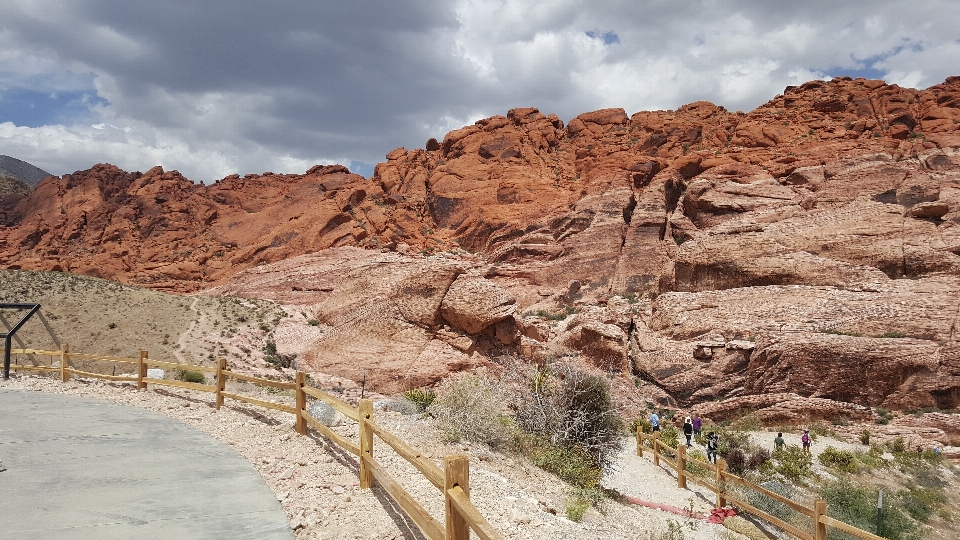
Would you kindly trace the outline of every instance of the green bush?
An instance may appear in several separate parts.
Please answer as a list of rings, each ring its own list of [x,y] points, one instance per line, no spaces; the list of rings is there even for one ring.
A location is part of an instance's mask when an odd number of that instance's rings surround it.
[[[539,445],[533,449],[530,455],[531,461],[537,466],[556,475],[563,480],[575,486],[585,488],[595,488],[599,486],[603,472],[594,459],[582,449],[572,446],[561,446],[552,444],[547,441],[540,441]]]
[[[902,437],[898,437],[891,442],[888,442],[887,445],[891,452],[895,454],[902,453],[906,452],[906,445],[905,441]]]
[[[799,446],[787,445],[784,449],[776,454],[773,458],[776,460],[775,471],[785,477],[792,480],[797,481],[810,474],[812,463],[812,458],[810,453],[806,452]]]
[[[860,440],[863,445],[868,446],[870,445],[870,438],[871,432],[867,429],[863,429],[860,435]]]
[[[559,447],[573,447],[582,449],[602,470],[612,466],[622,443],[623,422],[613,401],[609,384],[606,377],[587,373],[567,364],[558,362],[546,368],[536,369],[520,368],[515,375],[517,379],[511,386],[515,393],[511,405],[517,425],[523,430],[542,438]]]
[[[859,469],[859,461],[854,453],[846,450],[841,450],[837,449],[832,446],[829,446],[821,452],[818,459],[824,466],[834,468],[840,471],[848,473],[856,473]]]
[[[820,496],[828,505],[828,514],[832,517],[872,533],[876,533],[876,506],[878,494],[876,489],[857,486],[845,480],[824,483],[820,489]],[[898,500],[884,497],[883,536],[892,540],[920,540],[924,534],[907,515]],[[831,528],[829,538],[842,538],[839,532]]]
[[[581,521],[587,509],[591,506],[599,508],[604,500],[604,492],[599,488],[586,488],[578,487],[571,490],[568,494],[565,506],[565,512],[569,520],[577,522]]]
[[[415,388],[403,392],[404,398],[414,404],[418,412],[425,412],[428,408],[436,400],[436,393],[431,389],[425,389]]]
[[[632,435],[635,435],[638,427],[640,428],[642,433],[652,433],[652,425],[648,419],[640,417],[634,420],[631,424],[629,433]]]
[[[462,374],[444,380],[437,388],[435,398],[427,410],[435,419],[438,428],[446,439],[450,441],[468,440],[496,446],[506,439],[506,432],[501,421],[504,411],[504,395],[495,381],[475,374]]]
[[[905,510],[916,520],[922,522],[928,521],[930,517],[944,505],[946,504],[947,500],[941,490],[916,486],[911,486],[908,490],[900,491],[899,498]]]
[[[183,370],[178,370],[176,378],[182,381],[192,383],[205,384],[205,375],[201,372],[197,371]]]
[[[660,440],[662,443],[672,448],[676,448],[679,443],[679,430],[671,424],[667,423],[668,424],[661,423]]]
[[[707,457],[705,451],[698,448],[696,448],[689,451],[687,455],[688,459],[686,461],[686,470],[692,474],[699,477],[706,478],[712,474],[711,470],[701,463],[707,463]]]

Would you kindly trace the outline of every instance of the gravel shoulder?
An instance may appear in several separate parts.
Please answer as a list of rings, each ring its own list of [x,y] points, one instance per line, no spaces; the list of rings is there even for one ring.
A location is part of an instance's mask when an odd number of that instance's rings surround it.
[[[14,375],[0,387],[77,395],[140,407],[165,414],[227,444],[254,465],[282,505],[297,539],[418,539],[423,537],[381,489],[359,490],[357,477],[358,465],[355,458],[317,435],[300,436],[295,433],[292,415],[228,401],[218,412],[208,395],[167,387],[138,391],[129,385],[80,379],[64,384],[48,377]],[[580,524],[563,517],[567,486],[553,476],[521,460],[467,444],[446,444],[427,421],[393,412],[377,411],[375,420],[441,465],[443,456],[460,452],[470,457],[471,497],[480,510],[508,539],[583,540],[619,538],[645,540],[653,533],[666,530],[669,521],[686,521],[673,514],[617,502],[607,502],[602,513],[590,509]],[[626,494],[684,507],[693,492],[677,490],[666,472],[633,455],[633,442],[626,438],[620,470],[610,477],[608,486]],[[374,449],[377,459],[433,515],[442,520],[443,500],[437,489],[379,440]],[[717,539],[715,527],[701,522],[683,528],[689,539]],[[265,392],[259,394],[253,387],[244,389],[245,394],[280,403],[291,398]],[[334,430],[355,440],[357,425],[346,420]]]

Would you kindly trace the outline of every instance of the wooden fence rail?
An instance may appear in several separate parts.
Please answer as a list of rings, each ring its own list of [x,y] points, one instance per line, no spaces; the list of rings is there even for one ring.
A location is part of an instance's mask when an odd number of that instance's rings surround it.
[[[12,370],[60,373],[62,382],[68,381],[71,375],[115,381],[135,382],[140,390],[150,385],[170,386],[214,394],[217,410],[223,405],[225,398],[296,415],[296,432],[305,435],[310,427],[336,445],[360,458],[360,489],[372,488],[376,481],[430,540],[469,540],[471,529],[481,540],[502,540],[503,536],[484,518],[469,497],[469,459],[462,455],[446,456],[442,469],[404,441],[374,422],[373,403],[368,399],[361,399],[358,406],[354,407],[319,389],[308,386],[304,372],[297,372],[294,382],[276,381],[229,371],[225,359],[219,359],[215,367],[151,360],[146,351],[140,351],[138,358],[72,353],[64,343],[59,351],[27,349],[11,349],[10,353],[18,355],[18,362],[10,365]],[[417,500],[396,481],[374,457],[374,435],[416,468],[444,497],[444,522],[432,517]],[[359,443],[355,443],[317,420],[306,410],[307,396],[323,401],[347,418],[359,424]],[[293,391],[296,402],[294,406],[264,400],[226,391],[226,382],[229,378],[260,386]],[[136,375],[121,376],[99,374],[70,367],[71,358],[131,364],[136,364]],[[177,380],[148,378],[149,365],[168,369],[214,373],[214,384],[193,383]],[[40,355],[60,358],[60,367],[19,364],[19,355]]]
[[[660,441],[659,432],[644,434],[638,426],[636,437],[636,454],[642,457],[646,443],[653,452],[653,464],[658,465],[662,461],[677,473],[678,487],[685,488],[687,479],[694,481],[716,494],[717,498],[716,507],[724,507],[729,502],[745,511],[762,519],[801,540],[827,540],[828,526],[865,540],[884,540],[883,538],[828,516],[827,513],[828,505],[823,501],[816,500],[812,508],[775,493],[727,471],[725,460],[719,459],[716,465],[694,459],[695,465],[707,469],[715,474],[715,482],[711,482],[689,472],[686,467],[692,458],[688,458],[684,444],[673,448]],[[757,492],[778,502],[805,516],[812,518],[813,530],[808,532],[794,524],[789,523],[758,508],[741,499],[737,494],[727,489],[727,485],[735,485]],[[676,454],[676,459],[669,459],[662,454],[663,450]]]

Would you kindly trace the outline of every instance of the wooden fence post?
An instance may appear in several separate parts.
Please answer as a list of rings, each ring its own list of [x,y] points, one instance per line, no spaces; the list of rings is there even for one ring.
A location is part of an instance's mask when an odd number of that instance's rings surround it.
[[[304,387],[306,383],[306,374],[302,371],[297,370],[295,378],[296,388],[296,407],[297,411],[296,420],[296,430],[298,434],[305,435],[307,432],[307,425],[305,416],[306,412],[306,396],[304,392]]]
[[[144,361],[148,358],[148,352],[145,350],[140,350],[139,355],[137,367],[137,386],[138,390],[146,389],[147,385],[143,380],[147,375],[147,366]]]
[[[726,460],[720,458],[716,463],[716,483],[718,488],[717,495],[717,508],[722,508],[726,506],[726,498],[724,497],[725,491],[725,481],[723,475],[727,468]]]
[[[659,466],[659,432],[654,430],[653,437],[653,463],[655,466]]]
[[[369,399],[361,399],[358,406],[359,421],[360,463],[359,479],[360,489],[367,489],[373,487],[373,472],[366,466],[365,459],[373,459],[373,429],[366,423],[373,420],[373,402]]]
[[[827,540],[827,525],[820,522],[821,516],[825,516],[827,513],[827,503],[821,500],[817,500],[814,504],[814,517],[815,521],[814,540]]]
[[[226,369],[226,358],[219,358],[217,362],[216,383],[216,398],[215,407],[218,411],[223,406],[224,402],[224,398],[222,394],[225,389],[226,378],[224,372]]]
[[[638,424],[636,434],[637,456],[643,457],[643,447],[642,449],[643,442],[642,427]]]
[[[682,489],[686,489],[686,478],[685,474],[686,466],[686,445],[679,444],[677,450],[677,466],[678,484],[678,488]]]
[[[66,343],[61,343],[61,356],[60,360],[61,380],[63,383],[70,381],[69,362],[69,345]]]
[[[467,456],[461,455],[446,456],[444,461],[445,471],[445,483],[444,490],[446,526],[446,540],[470,540],[470,530],[467,522],[464,518],[456,509],[448,492],[452,488],[459,486],[469,498],[469,460]]]

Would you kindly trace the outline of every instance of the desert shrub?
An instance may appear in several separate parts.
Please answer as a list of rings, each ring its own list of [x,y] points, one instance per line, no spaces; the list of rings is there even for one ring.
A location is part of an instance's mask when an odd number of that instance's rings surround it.
[[[674,425],[661,423],[660,440],[661,442],[672,448],[676,448],[679,444],[679,440],[680,432]]]
[[[859,461],[854,453],[846,450],[837,449],[832,446],[829,446],[822,451],[818,458],[824,466],[833,468],[846,473],[856,473],[859,469]]]
[[[747,457],[741,448],[733,448],[724,455],[724,459],[726,460],[728,469],[733,473],[739,475],[743,475],[747,470]]]
[[[882,448],[878,445],[872,445],[869,451],[857,454],[857,458],[865,467],[879,469],[885,468],[890,466],[890,462],[882,456],[884,452]]]
[[[888,442],[887,445],[890,451],[895,454],[904,453],[906,450],[906,445],[905,441],[902,437],[898,437],[892,441]]]
[[[806,452],[799,446],[787,445],[784,449],[776,454],[775,459],[776,460],[775,471],[785,477],[794,481],[799,480],[810,474],[811,470],[812,460],[811,454]]]
[[[863,429],[860,435],[860,440],[863,445],[868,446],[870,445],[870,438],[871,432],[867,429]]]
[[[569,520],[577,522],[581,521],[587,509],[591,506],[599,507],[604,499],[604,494],[602,490],[598,488],[573,488],[568,494],[565,506],[565,513]]]
[[[183,370],[179,370],[176,374],[176,378],[180,380],[185,382],[202,384],[205,383],[205,375],[201,372],[197,371]]]
[[[515,374],[513,387],[515,394],[511,402],[517,426],[525,431],[539,436],[559,447],[578,448],[593,459],[600,469],[606,469],[614,464],[616,453],[621,448],[621,436],[624,426],[612,399],[609,384],[605,377],[586,373],[568,364],[558,362],[546,368],[522,369]]]
[[[418,412],[425,412],[430,405],[436,400],[436,393],[431,389],[414,388],[403,392],[404,398],[414,404]]]
[[[768,449],[762,448],[757,448],[752,451],[747,458],[746,463],[746,468],[749,470],[756,470],[761,468],[765,464],[769,462],[771,458],[771,453]]]
[[[572,446],[560,446],[541,440],[539,445],[533,448],[529,455],[533,463],[539,467],[556,475],[563,480],[578,487],[587,488],[595,488],[599,485],[603,472],[592,457],[580,448]]]
[[[889,423],[893,416],[891,410],[883,408],[878,408],[874,410],[878,417],[875,421],[876,424],[881,425],[885,425]]]
[[[581,522],[586,511],[590,506],[589,502],[573,497],[568,497],[565,506],[565,513],[568,519],[575,522]]]
[[[468,440],[493,445],[502,442],[506,436],[500,419],[503,415],[504,396],[498,385],[490,379],[474,374],[464,374],[443,380],[436,391],[436,396],[427,410],[435,419],[438,428],[446,439],[451,441]]]
[[[640,417],[636,419],[631,423],[629,432],[631,435],[635,435],[638,427],[640,428],[642,433],[652,433],[652,425],[648,419]]]
[[[911,486],[908,490],[904,490],[899,493],[899,498],[904,508],[911,517],[916,520],[921,522],[925,522],[948,501],[940,489],[926,488],[918,486]]]
[[[696,476],[705,478],[712,474],[711,470],[700,463],[707,463],[707,457],[705,451],[697,448],[691,450],[687,453],[688,458],[686,461],[686,470]]]
[[[878,494],[876,489],[858,486],[844,480],[824,483],[820,489],[820,496],[828,505],[828,512],[830,516],[872,533],[876,533],[876,506]],[[884,497],[883,536],[892,540],[920,540],[922,533],[905,513],[898,501]],[[846,538],[848,537],[831,528],[829,538]]]
[[[758,491],[750,489],[745,492],[746,501],[755,507],[774,516],[786,521],[790,520],[794,512],[789,506]],[[781,496],[791,499],[795,496],[795,491],[791,486],[783,482],[772,480],[759,484],[766,489]]]

